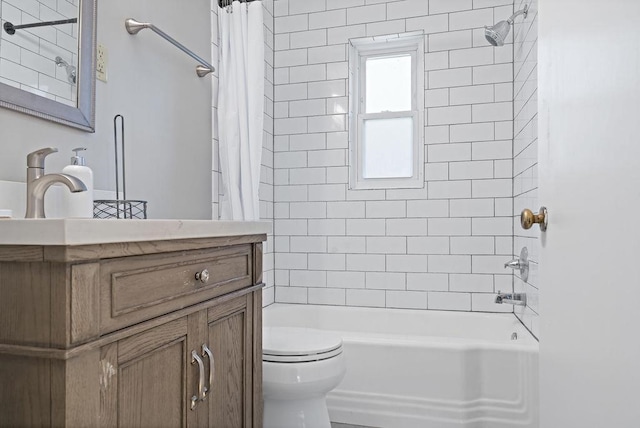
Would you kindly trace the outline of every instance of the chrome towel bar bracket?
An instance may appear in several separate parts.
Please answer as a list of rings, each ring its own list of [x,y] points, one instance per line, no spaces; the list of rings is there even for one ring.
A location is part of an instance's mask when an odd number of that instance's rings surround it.
[[[196,72],[199,77],[203,77],[215,71],[214,67],[206,61],[176,40],[151,23],[140,22],[134,19],[130,18],[125,20],[125,28],[129,34],[134,35],[143,29],[148,28],[181,50],[199,63],[196,67]]]

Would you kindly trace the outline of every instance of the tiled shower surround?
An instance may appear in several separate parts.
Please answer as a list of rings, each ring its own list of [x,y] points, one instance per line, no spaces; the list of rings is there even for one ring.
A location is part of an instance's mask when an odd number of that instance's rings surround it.
[[[275,301],[282,302],[471,311],[514,311],[510,305],[495,305],[495,291],[511,291],[513,275],[502,266],[513,255],[513,43],[494,49],[484,40],[483,27],[508,18],[514,11],[513,0],[275,0],[274,5],[275,24],[274,95],[274,165]],[[348,39],[423,30],[425,34],[425,184],[423,189],[350,190],[348,182]]]
[[[537,336],[537,274],[538,230],[522,231],[517,218],[524,207],[537,210],[537,81],[536,77],[537,1],[532,1],[528,19],[518,18],[505,47],[493,48],[484,40],[483,27],[507,18],[524,4],[519,0],[445,0],[265,0],[265,132],[260,194],[262,219],[274,221],[274,232],[265,244],[265,303],[282,302],[473,311],[512,312],[512,306],[494,304],[495,292],[512,290],[514,276],[502,266],[526,245],[533,263],[527,285],[515,276],[515,290],[527,292],[530,301],[526,308],[516,308],[516,313]],[[425,187],[419,190],[350,190],[348,183],[348,39],[414,31],[425,32]],[[214,6],[213,62],[217,63],[217,10]],[[217,165],[217,135],[214,131],[214,190],[220,174]],[[218,194],[214,191],[214,217],[217,213]]]

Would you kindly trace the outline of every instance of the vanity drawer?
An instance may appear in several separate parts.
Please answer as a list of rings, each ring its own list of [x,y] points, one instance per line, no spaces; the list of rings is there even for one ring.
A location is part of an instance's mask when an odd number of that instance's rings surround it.
[[[123,258],[102,261],[100,268],[100,284],[101,302],[100,333],[106,333],[174,311],[252,285],[252,250],[250,245],[240,245],[235,247]]]

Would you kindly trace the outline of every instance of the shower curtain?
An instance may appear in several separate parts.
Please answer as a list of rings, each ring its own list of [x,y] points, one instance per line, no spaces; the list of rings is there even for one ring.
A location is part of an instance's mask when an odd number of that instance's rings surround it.
[[[220,217],[224,220],[259,220],[259,203],[258,194],[260,178],[263,129],[264,83],[264,38],[262,1],[244,2],[236,1],[230,5],[218,9],[219,35],[219,80],[218,113],[219,155],[222,177],[222,193],[220,203]]]

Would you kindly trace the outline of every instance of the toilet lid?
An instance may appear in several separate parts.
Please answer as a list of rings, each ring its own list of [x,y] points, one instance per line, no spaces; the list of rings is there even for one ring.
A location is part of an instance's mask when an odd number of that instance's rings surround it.
[[[275,362],[302,362],[317,361],[330,358],[340,354],[342,351],[342,338],[338,335],[319,330],[307,328],[277,327],[265,327],[263,330],[263,360]]]

